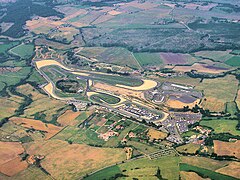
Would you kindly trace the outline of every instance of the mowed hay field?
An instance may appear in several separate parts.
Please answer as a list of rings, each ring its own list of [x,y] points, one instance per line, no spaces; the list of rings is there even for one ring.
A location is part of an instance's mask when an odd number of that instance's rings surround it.
[[[22,146],[19,142],[4,142],[0,141],[0,172],[8,176],[12,176],[27,168],[28,166],[27,162],[22,160],[22,159],[18,156],[24,152],[24,148]]]
[[[31,97],[33,101],[24,111],[24,115],[23,116],[27,118],[34,118],[34,115],[37,113],[44,114],[45,116],[45,120],[50,121],[52,120],[53,115],[57,114],[59,109],[66,107],[67,106],[63,103],[61,101],[50,98],[46,95],[42,94],[37,90],[35,88],[28,84],[24,84],[26,85],[22,85],[17,88],[18,91],[26,95],[32,94],[31,95]]]
[[[189,179],[196,180],[203,180],[203,178],[196,173],[195,172],[191,172],[181,171],[180,174],[181,179],[184,180],[191,180]]]
[[[151,140],[157,139],[155,140],[161,139],[165,139],[167,137],[167,133],[166,133],[159,131],[158,131],[154,129],[149,129],[148,132],[148,136],[150,137],[150,141]]]
[[[240,158],[240,140],[238,140],[235,142],[227,142],[216,140],[212,141],[214,142],[214,151],[217,155],[222,156],[226,155],[229,156],[234,156],[238,158],[239,160]]]
[[[230,163],[226,166],[217,170],[216,172],[220,172],[219,173],[235,177],[236,178],[240,179],[240,171],[239,173],[240,166],[240,162],[232,162]]]
[[[71,110],[67,110],[65,113],[60,116],[57,120],[57,122],[59,122],[62,126],[71,125],[73,126],[77,124],[79,122],[75,119],[82,113],[78,111],[79,112],[74,112]]]
[[[120,162],[126,159],[125,153],[123,149],[111,148],[103,148],[93,147],[82,144],[71,144],[71,145],[64,141],[58,140],[50,140],[46,141],[43,141],[30,143],[26,146],[26,150],[28,154],[33,155],[44,155],[45,157],[41,162],[42,167],[47,171],[56,179],[76,179],[90,172],[106,166]]]
[[[210,79],[204,79],[202,83],[201,83],[195,87],[196,90],[203,91],[204,97],[205,95],[206,100],[203,100],[201,104],[205,109],[210,109],[208,110],[213,111],[220,112],[225,110],[225,103],[228,102],[234,101],[237,92],[238,86],[238,81],[234,76],[230,75],[229,75],[222,78]]]
[[[26,128],[30,129],[34,129],[39,131],[44,132],[45,136],[45,139],[49,139],[50,138],[59,132],[62,128],[54,125],[52,124],[47,124],[42,122],[42,121],[31,119],[17,117],[13,117],[9,119],[12,122],[18,125],[20,125]]]

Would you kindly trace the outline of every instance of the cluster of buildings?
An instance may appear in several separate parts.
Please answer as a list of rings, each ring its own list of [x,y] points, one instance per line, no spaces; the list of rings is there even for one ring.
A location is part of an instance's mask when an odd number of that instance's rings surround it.
[[[147,91],[145,93],[145,97],[153,102],[157,104],[165,103],[169,98],[172,99],[174,99],[180,101],[184,103],[191,103],[197,100],[198,99],[202,98],[202,93],[195,90],[194,90],[192,86],[181,85],[173,83],[168,82],[164,82],[162,85],[157,88],[153,90]]]
[[[78,100],[70,100],[66,102],[68,103],[66,104],[70,104],[74,105],[77,111],[86,110],[87,106],[88,108],[88,103],[87,102],[83,102]]]
[[[205,140],[209,135],[209,134],[213,131],[209,129],[205,129],[201,126],[197,126],[192,129],[200,134],[195,134],[187,138],[187,143],[191,143],[203,145]]]
[[[183,140],[180,135],[181,134],[188,131],[188,126],[197,122],[201,120],[202,115],[199,113],[180,112],[171,112],[168,118],[162,122],[161,123],[164,127],[169,133],[170,135],[166,138],[171,142],[173,142],[178,144],[183,143]]]
[[[130,104],[132,105],[125,105],[127,104],[124,105],[119,107],[118,110],[124,111],[129,113],[133,115],[135,117],[145,119],[150,121],[154,121],[160,119],[161,117],[161,115],[156,114],[144,108],[142,108],[136,105]]]
[[[108,141],[109,139],[110,138],[114,136],[119,136],[119,133],[112,130],[107,131],[106,133],[102,133],[97,136],[105,141]]]

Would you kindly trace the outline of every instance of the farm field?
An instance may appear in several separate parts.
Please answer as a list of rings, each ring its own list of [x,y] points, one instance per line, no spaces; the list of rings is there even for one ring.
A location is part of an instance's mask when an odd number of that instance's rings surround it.
[[[233,55],[229,53],[232,51],[200,51],[195,53],[194,54],[194,55],[199,57],[211,59],[211,60],[216,61],[224,62],[228,60],[233,57]]]
[[[134,57],[136,58],[138,62],[141,66],[141,67],[152,66],[160,66],[164,63],[163,62],[159,54],[157,53],[134,53]]]
[[[113,164],[126,159],[126,155],[123,149],[101,148],[93,147],[85,145],[73,144],[71,145],[66,142],[59,140],[50,140],[45,142],[34,142],[29,144],[26,148],[27,153],[32,154],[30,155],[39,154],[44,155],[45,157],[42,163],[42,167],[48,171],[53,177],[58,178],[74,178],[86,175],[86,174],[99,168]],[[78,164],[76,167],[76,163]]]
[[[74,112],[71,110],[67,110],[65,113],[58,117],[57,122],[61,124],[63,126],[69,125],[73,125],[73,126],[77,124],[79,122],[76,120],[81,113],[82,112]]]
[[[212,171],[202,168],[201,168],[194,166],[186,164],[180,164],[180,170],[183,171],[192,172],[196,172],[198,174],[203,174],[204,177],[214,179],[220,179],[233,180],[236,179],[230,176],[225,175]]]
[[[225,142],[216,140],[212,141],[214,142],[214,151],[217,155],[222,156],[226,155],[229,156],[234,156],[238,158],[240,157],[240,145],[239,147],[240,141],[238,140],[235,142]]]
[[[22,171],[14,176],[10,177],[3,177],[11,180],[14,179],[24,180],[29,179],[33,179],[33,178],[37,180],[45,179],[46,180],[51,180],[52,178],[48,175],[46,175],[43,171],[38,168],[34,166],[31,166],[28,168],[23,171]]]
[[[220,172],[219,173],[235,177],[236,178],[240,178],[240,175],[238,171],[240,164],[239,162],[230,162],[232,163],[228,163],[230,164],[226,166],[217,170],[216,172]]]
[[[19,155],[23,153],[24,151],[24,149],[20,143],[16,142],[4,142],[0,141],[0,154],[1,158],[0,165],[0,172],[8,176],[12,176],[27,168],[28,166],[27,162],[22,160]]]
[[[177,151],[181,153],[195,154],[198,149],[199,151],[200,145],[196,144],[188,143],[190,144],[183,145],[176,148]]]
[[[199,180],[197,179],[201,180],[203,178],[197,174],[198,173],[192,172],[180,171],[180,175],[181,179],[185,180],[192,179]]]
[[[240,131],[236,130],[236,125],[237,127],[238,121],[236,120],[227,120],[222,119],[218,120],[204,120],[200,121],[200,125],[209,127],[213,129],[216,134],[221,133],[229,133],[233,135],[240,135]]]
[[[238,108],[240,108],[240,90],[238,90],[236,96],[235,102],[236,102]]]
[[[34,47],[32,44],[21,44],[9,50],[9,52],[22,58],[22,59],[26,58],[30,58],[33,55]]]
[[[49,97],[48,96],[41,93],[36,89],[30,85],[28,84],[24,84],[26,85],[22,85],[17,88],[18,91],[26,95],[27,95],[31,94],[31,98],[33,101],[24,111],[23,117],[30,118],[35,118],[39,120],[44,120],[49,121],[49,122],[53,120],[54,115],[58,113],[61,109],[65,108],[65,105],[61,103],[62,102],[54,99],[49,99]],[[43,103],[44,105],[44,106],[42,105]]]
[[[152,129],[149,129],[148,131],[148,135],[150,138],[150,140],[154,140],[154,139],[158,140],[161,139],[165,139],[167,136],[167,134],[163,132]]]
[[[9,98],[5,97],[1,97],[0,100],[0,119],[2,119],[10,116],[15,113],[15,112],[18,108],[20,106],[19,102],[18,102],[14,100],[16,98],[12,97]]]
[[[213,171],[215,171],[221,168],[226,166],[230,162],[226,161],[219,161],[204,157],[200,157],[192,156],[193,157],[187,156],[182,156],[181,159],[181,163],[183,163],[198,167],[207,169]]]
[[[0,180],[48,180],[52,179],[61,180],[81,179],[106,180],[120,179],[133,180],[181,179],[186,180],[231,180],[240,179],[240,145],[240,30],[240,2],[236,0],[167,0],[21,0],[0,0]]]
[[[176,65],[173,69],[173,70],[181,72],[190,72],[194,70],[198,72],[198,73],[215,74],[223,73],[229,71],[230,69],[226,67],[221,67],[213,65],[209,65],[208,63],[204,64],[206,63],[195,63],[191,66],[185,65],[187,66],[180,65]]]
[[[234,66],[238,66],[236,67],[240,66],[240,56],[235,56],[233,57],[232,57],[225,62],[227,65]]]
[[[29,67],[21,67],[19,71],[15,72],[9,72],[1,74],[0,75],[0,82],[5,83],[9,86],[12,85],[14,85],[18,83],[23,79],[30,73],[30,69],[32,68]]]
[[[140,68],[137,61],[136,60],[131,52],[130,53],[127,49],[121,48],[99,48],[101,47],[95,48],[92,47],[88,48],[83,48],[80,52],[79,50],[78,54],[97,60],[97,61],[106,63],[110,64],[114,64],[122,66],[127,66],[135,69],[139,69]],[[127,64],[126,62],[125,60],[127,60]]]
[[[225,103],[234,101],[234,99],[236,95],[238,87],[238,82],[236,78],[234,76],[228,75],[223,78],[211,79],[204,79],[199,85],[195,87],[196,90],[203,91],[205,98],[202,102],[202,106],[206,109],[210,109],[208,110],[213,111],[219,112],[225,110]]]
[[[177,179],[179,174],[179,170],[178,166],[179,158],[177,157],[165,157],[157,159],[154,160],[150,160],[146,158],[136,160],[131,162],[127,162],[119,165],[104,169],[86,178],[87,180],[91,180],[96,178],[97,177],[101,179],[114,177],[117,173],[125,175],[129,178],[143,178],[147,177],[149,178],[156,179],[155,175],[157,171],[158,167],[159,168],[161,172],[161,176],[164,178],[171,179]]]
[[[19,44],[19,43],[20,42],[16,41],[11,42],[13,41],[9,41],[6,39],[0,39],[1,44],[0,53],[2,53],[6,56],[7,55],[7,51],[9,50],[13,47]]]
[[[133,146],[135,149],[141,153],[146,154],[148,154],[156,152],[159,150],[157,147],[153,146],[148,146],[148,144],[144,143],[142,143],[134,141],[128,141],[127,144],[129,146]]]
[[[198,60],[189,54],[185,54],[169,53],[160,53],[160,56],[163,61],[164,64],[167,65],[176,65],[180,64],[181,65],[188,64],[190,65],[197,61]]]
[[[42,122],[38,120],[22,118],[14,117],[13,117],[10,119],[9,120],[18,125],[20,125],[28,129],[34,129],[38,131],[40,131],[44,133],[46,141],[48,139],[49,139],[60,131],[62,129],[59,127],[51,124],[47,124]]]
[[[230,114],[231,114],[231,115],[233,118],[238,111],[238,108],[236,103],[234,102],[230,102],[226,103],[226,112]]]

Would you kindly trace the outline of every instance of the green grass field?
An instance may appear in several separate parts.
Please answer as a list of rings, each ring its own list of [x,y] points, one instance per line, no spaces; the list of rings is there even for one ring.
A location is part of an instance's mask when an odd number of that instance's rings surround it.
[[[181,163],[180,166],[180,171],[195,172],[199,175],[204,178],[217,179],[215,180],[219,179],[230,180],[235,180],[236,178],[229,176],[225,175],[209,170],[202,168],[201,168],[187,164],[183,163]]]
[[[240,66],[240,56],[235,56],[229,59],[225,62],[227,65],[234,66],[235,67],[236,66]]]
[[[57,139],[67,141],[69,140],[67,139],[71,139],[70,138],[78,133],[79,133],[79,128],[71,126],[68,126],[66,127],[59,133],[52,138],[53,139]]]
[[[226,104],[226,112],[231,114],[232,117],[235,117],[235,113],[239,112],[238,111],[237,105],[236,102],[229,102],[227,103]]]
[[[139,86],[143,84],[143,81],[140,79],[130,77],[126,76],[122,76],[108,75],[92,73],[88,73],[91,74],[93,79],[96,80],[106,83],[113,85],[119,84],[129,86]]]
[[[16,72],[10,72],[2,74],[0,74],[0,82],[5,82],[8,86],[11,85],[17,84],[20,80],[26,77],[30,72],[31,67],[23,67],[23,68]]]
[[[238,121],[236,120],[227,120],[222,119],[218,120],[204,120],[200,121],[200,125],[209,127],[213,129],[216,134],[221,133],[229,133],[233,135],[238,135],[238,136],[240,135],[240,131],[236,130],[236,125],[237,127]]]
[[[32,44],[21,44],[15,47],[8,51],[11,53],[15,55],[17,55],[22,58],[25,59],[23,58],[28,58],[32,56],[34,51],[34,45]]]
[[[0,45],[0,54],[2,54],[7,55],[7,51],[13,47],[19,44],[19,42],[17,41],[9,41],[5,39],[0,39],[0,42],[4,43]]]
[[[136,151],[137,149],[140,153],[147,154],[148,154],[159,151],[159,148],[155,147],[157,146],[152,146],[151,144],[151,146],[147,144],[139,142],[133,141],[128,141],[127,144],[128,146],[132,146],[132,147],[136,148]]]
[[[208,58],[215,61],[223,62],[231,58],[232,57],[234,56],[231,53],[230,55],[228,51],[201,51],[194,54],[199,57]]]
[[[142,67],[147,66],[158,66],[163,64],[161,57],[160,59],[160,54],[158,53],[134,53],[134,55],[137,60]]]
[[[100,180],[113,178],[118,174],[126,175],[125,176],[125,178],[130,179],[136,178],[145,179],[157,179],[155,175],[157,171],[158,167],[160,169],[162,177],[166,179],[178,179],[179,177],[179,167],[178,165],[179,161],[179,157],[162,157],[162,158],[151,160],[147,158],[139,159],[132,161],[127,162],[122,164],[113,166],[102,170],[86,178],[86,180],[92,180],[96,179]]]
[[[176,148],[177,151],[181,153],[184,153],[195,154],[198,149],[199,151],[200,145],[191,143],[190,143],[189,144],[183,145]]]
[[[184,132],[182,135],[182,137],[189,137],[193,135],[198,135],[200,133],[193,131],[186,131],[188,132]]]
[[[240,50],[234,50],[230,53],[236,55],[240,55]]]
[[[90,97],[90,99],[99,103],[103,103],[101,102],[103,101],[109,104],[115,104],[119,102],[120,102],[120,98],[118,98],[118,97],[103,93],[97,93],[99,94],[95,94]]]
[[[80,129],[77,133],[67,140],[73,141],[71,142],[75,143],[84,144],[92,145],[96,145],[101,146],[105,144],[105,141],[102,139],[98,138],[98,134],[92,130],[90,129]]]
[[[37,82],[35,83],[42,84],[47,83],[47,82],[34,68],[33,72],[28,79],[28,81]]]

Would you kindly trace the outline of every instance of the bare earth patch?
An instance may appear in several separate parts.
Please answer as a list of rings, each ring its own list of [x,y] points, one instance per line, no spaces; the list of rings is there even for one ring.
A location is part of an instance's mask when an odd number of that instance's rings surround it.
[[[119,87],[109,85],[102,83],[97,83],[93,85],[95,86],[93,87],[107,91],[109,91],[117,94],[120,95],[140,98],[144,98],[144,96],[142,92],[138,91],[136,91],[132,90]]]
[[[157,82],[152,80],[143,80],[143,84],[139,86],[131,87],[133,86],[128,86],[117,84],[116,85],[116,86],[121,87],[128,89],[139,91],[142,91],[151,89],[157,86]]]
[[[191,108],[195,106],[197,103],[198,105],[200,100],[199,99],[195,101],[192,103],[185,103],[177,100],[173,100],[169,99],[167,102],[167,105],[172,108],[178,108],[176,109],[181,108],[183,108],[185,106],[189,106],[189,108]]]

